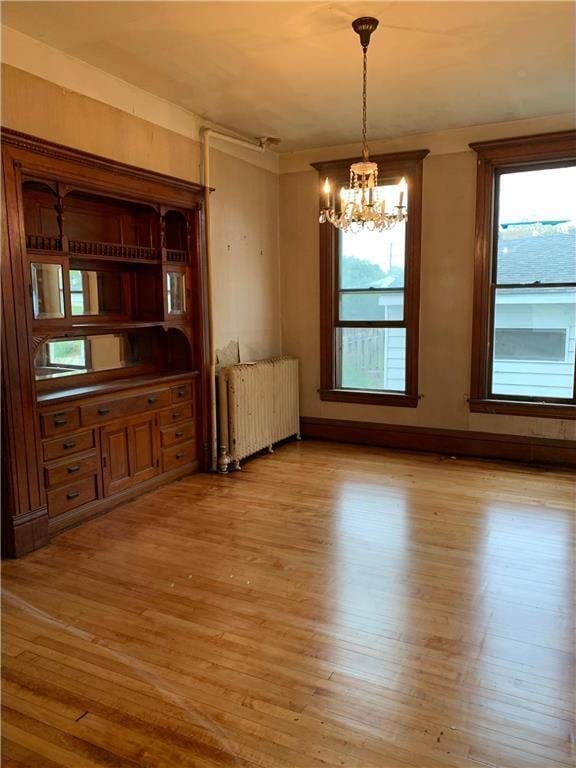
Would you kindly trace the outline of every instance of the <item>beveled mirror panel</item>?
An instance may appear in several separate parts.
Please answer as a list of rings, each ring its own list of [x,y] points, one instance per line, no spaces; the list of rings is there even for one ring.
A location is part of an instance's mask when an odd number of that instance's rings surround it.
[[[123,286],[123,274],[119,272],[76,269],[70,269],[70,282],[71,310],[73,316],[102,315],[115,315],[124,313]]]
[[[72,338],[59,338],[47,340],[38,350],[35,361],[35,380],[45,380],[54,378],[129,367],[144,362],[142,358],[142,347],[131,334],[102,334]]]
[[[183,315],[186,311],[186,296],[185,273],[178,271],[167,271],[166,276],[167,306],[168,314],[172,316]]]
[[[65,318],[63,280],[63,270],[61,264],[53,263],[31,263],[33,312],[35,319]]]

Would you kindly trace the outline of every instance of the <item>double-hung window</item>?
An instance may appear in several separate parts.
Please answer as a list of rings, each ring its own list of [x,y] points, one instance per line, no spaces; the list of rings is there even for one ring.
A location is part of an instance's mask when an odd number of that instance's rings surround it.
[[[407,184],[408,221],[387,231],[377,232],[366,227],[356,232],[345,232],[336,229],[329,223],[320,224],[321,296],[321,399],[328,400],[414,407],[418,404],[418,343],[422,162],[428,150],[372,157],[379,167],[378,197],[386,200],[388,210],[398,203],[398,185],[403,177]],[[339,188],[348,186],[350,160],[314,164],[321,180],[327,175]]]
[[[476,268],[471,409],[476,411],[548,416],[574,417],[576,409],[575,351],[576,347],[576,133],[565,133],[472,145],[478,154],[478,172],[476,250]]]

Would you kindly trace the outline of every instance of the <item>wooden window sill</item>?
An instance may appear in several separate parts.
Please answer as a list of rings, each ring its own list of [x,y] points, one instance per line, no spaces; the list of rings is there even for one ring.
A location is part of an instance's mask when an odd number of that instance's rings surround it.
[[[395,394],[388,392],[379,392],[358,390],[336,389],[323,389],[319,391],[321,401],[329,401],[376,405],[413,408],[417,407],[419,399],[419,395],[410,395],[401,393]]]
[[[576,405],[559,403],[504,400],[484,398],[486,399],[469,399],[470,412],[527,416],[531,417],[569,419],[576,419]]]

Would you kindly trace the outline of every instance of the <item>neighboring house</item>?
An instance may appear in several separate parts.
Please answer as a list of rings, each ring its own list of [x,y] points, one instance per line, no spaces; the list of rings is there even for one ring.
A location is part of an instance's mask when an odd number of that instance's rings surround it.
[[[496,299],[493,380],[493,394],[540,397],[572,397],[576,335],[576,289],[571,287],[553,288],[498,289]],[[576,228],[572,222],[532,223],[504,224],[500,231],[498,257],[498,283],[512,285],[531,283],[538,279],[543,283],[576,283]],[[401,329],[352,329],[343,334],[341,348],[343,362],[342,387],[367,388],[400,391],[404,390],[405,331]],[[341,299],[346,305],[346,318],[352,320],[400,319],[402,315],[403,287],[403,270],[391,266],[386,273],[372,262],[365,263],[365,275],[362,270],[361,259],[344,257],[343,268],[351,279],[350,287],[371,286],[368,290]]]
[[[572,287],[544,288],[528,288],[519,289],[498,289],[496,298],[493,381],[493,392],[497,394],[536,397],[540,396],[566,398],[572,397],[576,335],[576,289]],[[500,233],[497,260],[497,284],[525,284],[539,280],[542,285],[549,283],[576,283],[576,227],[569,222],[547,224],[504,225]]]

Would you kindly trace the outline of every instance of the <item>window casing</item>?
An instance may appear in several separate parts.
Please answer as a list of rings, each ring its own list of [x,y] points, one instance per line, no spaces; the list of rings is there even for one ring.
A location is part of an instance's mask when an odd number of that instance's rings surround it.
[[[354,270],[356,259],[348,259],[348,253],[354,255],[351,238],[328,223],[320,224],[320,264],[321,400],[414,407],[418,405],[418,341],[422,180],[422,163],[429,150],[410,152],[371,157],[379,165],[379,186],[397,185],[404,176],[408,186],[408,221],[394,230],[392,239],[381,238],[383,247],[389,248],[392,268],[387,271],[387,280],[371,281],[367,269],[362,270],[368,277],[358,275]],[[327,176],[339,187],[348,185],[351,159],[315,164],[320,180]],[[380,247],[375,233],[375,242],[371,247]]]
[[[576,326],[576,253],[571,267],[570,253],[572,246],[563,245],[559,264],[552,238],[561,236],[568,242],[574,235],[574,221],[559,221],[550,211],[545,186],[555,177],[576,173],[576,131],[469,145],[478,153],[474,307],[470,407],[472,411],[574,419],[576,412],[575,330]],[[523,181],[541,186],[542,191],[531,202],[532,214],[517,221],[505,221],[507,200],[514,183]],[[517,208],[523,207],[520,194]]]

